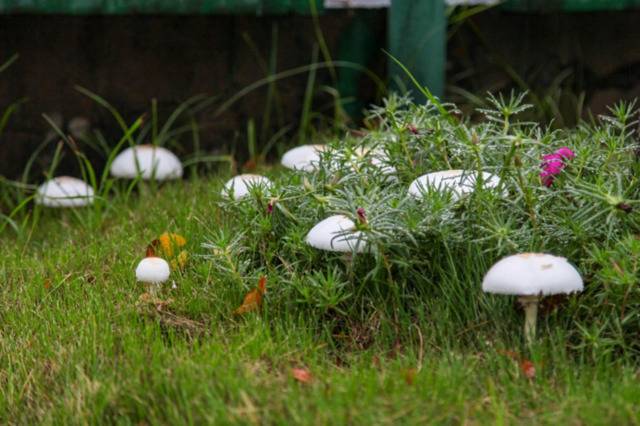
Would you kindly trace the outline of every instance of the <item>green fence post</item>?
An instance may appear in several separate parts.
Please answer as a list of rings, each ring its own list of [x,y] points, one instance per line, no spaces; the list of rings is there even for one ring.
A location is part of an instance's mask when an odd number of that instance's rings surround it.
[[[434,95],[440,97],[444,94],[446,47],[446,23],[445,6],[443,0],[392,0],[388,18],[388,32],[390,53],[405,65],[422,85],[427,86]],[[413,88],[402,70],[390,60],[389,73],[392,87],[399,90],[406,89],[413,91],[415,101],[424,101],[423,97]]]

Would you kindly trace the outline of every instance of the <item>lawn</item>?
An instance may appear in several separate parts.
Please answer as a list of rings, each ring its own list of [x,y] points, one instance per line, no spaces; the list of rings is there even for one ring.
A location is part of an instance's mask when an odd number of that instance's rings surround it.
[[[315,170],[292,171],[257,160],[245,163],[244,170],[269,176],[272,186],[252,186],[245,198],[234,200],[220,193],[228,175],[188,173],[188,178],[162,183],[117,180],[95,172],[81,150],[86,146],[66,140],[97,194],[95,206],[76,209],[52,209],[32,205],[32,186],[16,183],[3,187],[2,200],[16,203],[0,217],[4,223],[0,255],[0,423],[15,424],[640,424],[640,337],[640,217],[640,191],[636,112],[631,105],[615,106],[610,117],[569,130],[551,130],[513,117],[526,110],[521,97],[489,99],[493,107],[478,124],[457,117],[454,105],[418,105],[394,96],[370,111],[367,121],[375,124],[354,135],[344,134],[328,139]],[[584,279],[584,292],[543,299],[538,316],[538,330],[529,343],[524,338],[522,309],[513,296],[485,294],[481,286],[487,270],[502,257],[523,252],[546,252],[566,257]],[[136,278],[135,270],[152,243],[167,231],[186,238],[186,264],[172,263],[171,277],[155,298]],[[364,245],[339,253],[318,250],[306,242],[313,225],[336,213],[353,221],[352,233]],[[476,179],[463,193],[420,185],[410,194],[414,179],[430,171],[466,169]],[[124,135],[117,149],[105,156],[110,161],[140,124],[139,119]],[[242,302],[257,295],[260,282],[267,284],[258,304]],[[171,261],[177,253],[160,253]]]
[[[223,225],[217,203],[222,179],[199,179],[164,185],[158,192],[148,192],[131,199],[114,199],[112,212],[99,228],[84,228],[76,216],[60,211],[48,212],[25,244],[7,237],[0,249],[1,298],[0,353],[0,420],[14,424],[99,424],[104,423],[141,424],[228,423],[267,424],[423,424],[428,423],[635,424],[640,421],[637,404],[640,398],[637,367],[632,364],[575,359],[553,337],[536,347],[532,356],[536,375],[530,379],[501,340],[466,344],[465,335],[481,331],[486,337],[496,324],[478,324],[478,330],[464,330],[445,347],[431,329],[433,321],[425,305],[422,319],[396,321],[372,315],[367,322],[345,326],[340,336],[303,315],[276,315],[271,308],[241,316],[232,315],[248,288],[217,279],[201,247],[208,235]],[[187,237],[191,257],[185,272],[172,275],[176,287],[165,294],[167,304],[157,307],[138,303],[144,289],[132,273],[148,242],[167,229]],[[269,277],[265,305],[269,305],[269,290],[281,284],[277,276]],[[310,373],[294,379],[294,368]],[[91,211],[80,212],[82,220],[90,221]],[[516,322],[510,331],[518,337],[520,329]]]

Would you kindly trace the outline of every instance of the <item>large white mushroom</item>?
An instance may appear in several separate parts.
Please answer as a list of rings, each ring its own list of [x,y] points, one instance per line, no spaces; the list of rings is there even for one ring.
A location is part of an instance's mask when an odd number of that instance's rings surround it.
[[[60,208],[80,207],[92,204],[94,201],[94,192],[93,188],[81,180],[73,177],[65,176],[60,176],[49,180],[42,184],[37,190],[35,201],[36,203],[47,207]]]
[[[484,278],[482,288],[484,292],[519,296],[519,300],[525,311],[525,324],[524,331],[527,342],[530,343],[534,340],[536,327],[538,304],[543,296],[558,294],[567,294],[583,291],[583,281],[578,271],[563,257],[540,253],[522,253],[504,258],[492,266]]]
[[[350,219],[343,215],[333,215],[316,224],[309,232],[306,237],[306,242],[313,247],[322,250],[336,252],[364,252],[367,248],[367,244],[361,231],[357,231],[355,223]]]
[[[165,282],[170,277],[170,268],[168,263],[164,259],[157,257],[147,257],[140,261],[136,268],[135,272],[137,280],[147,285],[149,292],[152,296],[155,296],[160,288],[161,284]]]
[[[222,196],[231,197],[236,200],[240,199],[250,194],[251,188],[256,187],[260,187],[267,189],[272,186],[272,182],[266,177],[254,174],[243,174],[236,176],[226,182],[221,192]]]
[[[138,145],[140,146],[130,147],[118,154],[112,163],[110,169],[111,175],[118,178],[133,179],[139,176],[145,180],[149,180],[154,179],[159,181],[182,178],[183,170],[181,162],[174,154],[165,148],[151,145]]]
[[[477,172],[473,171],[457,170],[448,170],[425,174],[419,177],[412,182],[408,190],[409,194],[417,198],[421,198],[426,190],[433,189],[440,191],[451,191],[455,201],[464,195],[470,193],[475,189],[477,178]],[[498,177],[487,172],[482,172],[482,179],[484,188],[494,188],[498,186],[500,182]]]
[[[284,154],[281,160],[281,164],[289,169],[306,171],[309,172],[317,169],[320,161],[320,153],[326,149],[326,145],[316,144],[311,145],[305,145],[299,146],[288,151]]]

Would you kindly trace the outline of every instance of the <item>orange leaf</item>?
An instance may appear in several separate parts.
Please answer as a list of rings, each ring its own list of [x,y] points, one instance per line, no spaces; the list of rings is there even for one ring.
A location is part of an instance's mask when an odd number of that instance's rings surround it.
[[[404,373],[404,377],[406,384],[410,386],[414,384],[417,373],[417,370],[414,368],[408,368]]]
[[[309,383],[313,380],[313,376],[312,375],[307,369],[301,368],[293,368],[292,371],[292,375],[294,379],[302,383]]]
[[[248,312],[256,310],[262,305],[263,294],[264,295],[266,291],[266,277],[262,276],[259,281],[258,287],[250,291],[245,295],[242,305],[234,311],[234,314],[239,315]]]
[[[178,234],[165,232],[158,237],[159,238],[153,240],[147,247],[146,252],[146,257],[151,257],[158,256],[170,262],[173,269],[182,269],[186,265],[187,259],[187,252],[181,249],[185,246],[187,242],[185,238]]]
[[[536,370],[534,364],[529,360],[523,359],[519,364],[520,368],[522,372],[526,378],[531,379],[535,378],[536,372]]]

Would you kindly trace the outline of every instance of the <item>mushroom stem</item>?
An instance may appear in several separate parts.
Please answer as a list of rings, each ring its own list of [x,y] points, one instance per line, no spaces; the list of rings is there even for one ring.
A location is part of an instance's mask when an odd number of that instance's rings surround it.
[[[540,298],[537,296],[523,296],[519,298],[519,301],[523,307],[525,312],[525,322],[524,329],[525,339],[528,345],[532,344],[535,338],[538,306]]]
[[[160,283],[156,283],[152,282],[151,283],[147,283],[148,287],[148,292],[151,296],[155,298],[157,297],[160,286]]]

